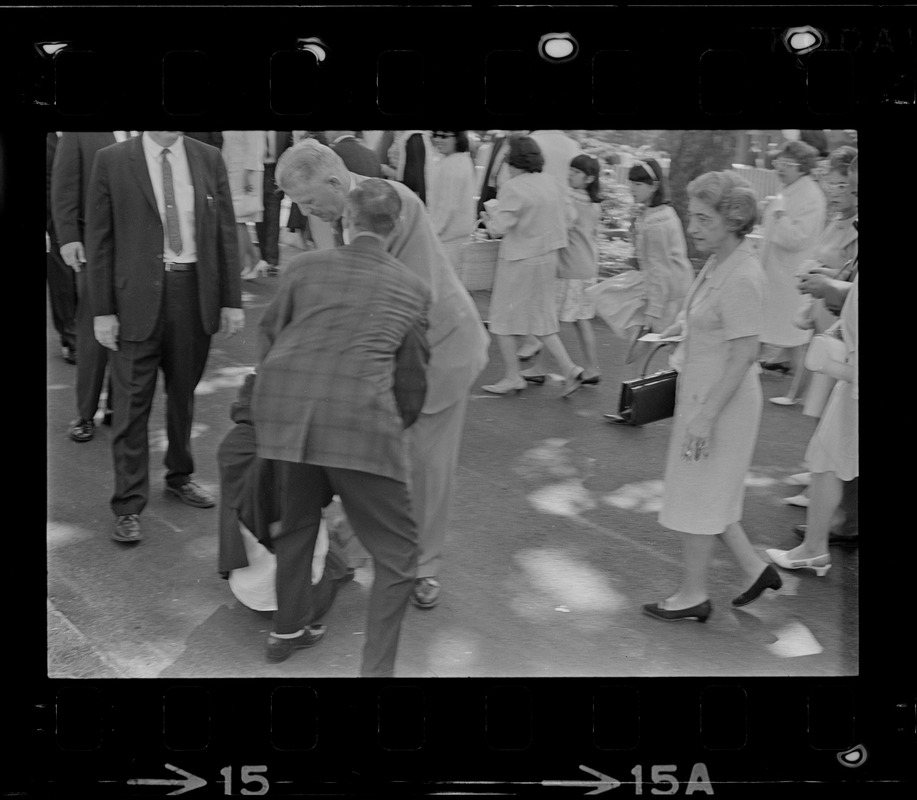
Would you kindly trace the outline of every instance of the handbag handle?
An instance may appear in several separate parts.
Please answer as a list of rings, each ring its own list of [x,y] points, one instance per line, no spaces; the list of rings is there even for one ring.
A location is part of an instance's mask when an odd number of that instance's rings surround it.
[[[662,348],[668,346],[672,342],[661,342],[656,344],[647,356],[641,372],[641,378],[646,378],[647,372],[650,362],[655,354]]]

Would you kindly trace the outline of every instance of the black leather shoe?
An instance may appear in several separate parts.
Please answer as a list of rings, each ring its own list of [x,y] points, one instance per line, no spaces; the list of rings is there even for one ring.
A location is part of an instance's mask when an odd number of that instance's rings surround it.
[[[287,659],[297,649],[302,649],[311,647],[318,643],[325,634],[327,628],[323,625],[311,625],[299,636],[295,638],[279,638],[270,633],[268,637],[266,651],[267,660],[274,663],[278,663]]]
[[[658,603],[643,605],[643,612],[660,620],[673,621],[688,619],[694,619],[701,623],[705,623],[712,612],[712,607],[708,599],[703,602],[688,608],[671,611],[661,608]]]
[[[782,586],[782,580],[776,570],[771,565],[767,565],[750,588],[736,598],[732,600],[732,605],[738,607],[746,605],[757,599],[766,589],[779,590]]]
[[[109,427],[112,425],[113,413],[111,410],[106,410],[103,415],[102,424]]]
[[[71,423],[68,433],[69,438],[76,442],[86,442],[92,439],[94,435],[94,424],[92,420],[87,420],[82,418],[78,418]]]
[[[166,491],[174,495],[187,504],[199,508],[209,508],[215,506],[215,501],[211,495],[192,481],[190,481],[180,486],[166,486]]]
[[[846,535],[838,534],[833,531],[829,533],[828,544],[844,547],[858,547],[858,535]],[[804,539],[807,529],[807,524],[793,525],[793,532],[800,540]]]
[[[118,515],[114,530],[111,536],[113,540],[124,543],[134,543],[138,542],[142,539],[140,526],[139,515],[136,514]]]
[[[64,345],[62,347],[62,356],[64,361],[69,364],[74,365],[77,363],[76,356],[76,351],[75,347]]]
[[[535,384],[541,385],[545,383],[547,377],[543,374],[539,375],[527,375],[524,373],[520,373],[524,380],[530,383]]]
[[[584,378],[582,381],[582,385],[598,385],[601,380],[601,375],[596,375],[588,378]]]

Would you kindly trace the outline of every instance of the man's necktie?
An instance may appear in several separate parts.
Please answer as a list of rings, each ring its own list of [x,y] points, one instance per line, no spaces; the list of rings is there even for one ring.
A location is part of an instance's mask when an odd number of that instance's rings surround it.
[[[165,148],[162,152],[162,172],[163,188],[166,211],[166,223],[169,245],[176,255],[182,252],[182,242],[180,233],[178,213],[176,208],[174,191],[171,167],[168,160],[169,149]]]
[[[336,247],[340,247],[344,244],[342,220],[338,219],[337,221],[331,223],[333,229],[335,244]]]

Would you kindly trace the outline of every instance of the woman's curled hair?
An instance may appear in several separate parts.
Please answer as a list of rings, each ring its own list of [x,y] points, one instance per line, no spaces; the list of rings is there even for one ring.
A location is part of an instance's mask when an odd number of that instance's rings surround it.
[[[689,183],[686,189],[689,196],[712,207],[725,221],[729,230],[741,238],[751,232],[758,221],[758,198],[750,183],[732,170],[705,173]]]

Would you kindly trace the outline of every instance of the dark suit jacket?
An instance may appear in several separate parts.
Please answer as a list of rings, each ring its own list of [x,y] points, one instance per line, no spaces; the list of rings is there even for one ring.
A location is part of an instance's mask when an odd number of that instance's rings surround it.
[[[51,206],[57,238],[60,243],[85,242],[85,228],[88,190],[94,158],[98,151],[115,143],[116,139],[112,132],[64,132],[57,145],[51,176]]]
[[[94,316],[118,314],[120,324],[119,338],[129,341],[143,341],[151,335],[159,314],[164,282],[163,249],[163,228],[142,145],[142,135],[98,151],[90,180],[86,237],[90,302]],[[197,254],[196,276],[199,296],[201,324],[206,334],[211,335],[219,329],[221,307],[241,308],[240,265],[232,201],[224,162],[220,150],[185,137],[184,143],[194,189],[195,239]]]
[[[407,478],[402,431],[419,415],[425,397],[425,368],[429,352],[424,334],[431,293],[426,283],[384,250],[378,240],[358,236],[352,244],[331,250],[309,252],[297,257],[284,272],[278,292],[261,320],[262,357],[253,394],[252,415],[258,435],[258,455],[264,458],[356,470],[400,480]],[[406,375],[412,376],[413,392],[394,385]],[[396,370],[397,362],[407,359],[412,363]]]
[[[58,137],[57,133],[52,131],[47,134],[46,141],[46,210],[47,214],[46,229],[52,240],[56,242],[56,235],[53,220],[51,196],[51,188],[53,161],[58,142]]]
[[[349,137],[330,147],[339,155],[350,172],[373,178],[381,178],[382,174],[379,158],[373,150],[360,143],[355,137]]]

